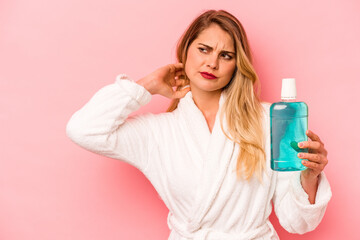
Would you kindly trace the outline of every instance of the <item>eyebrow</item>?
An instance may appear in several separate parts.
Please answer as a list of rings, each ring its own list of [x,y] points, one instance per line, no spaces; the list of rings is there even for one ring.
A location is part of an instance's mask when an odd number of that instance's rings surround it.
[[[227,53],[231,53],[235,55],[237,55],[235,53],[230,51],[222,50],[222,52]],[[205,46],[212,50],[213,48],[205,44],[201,43],[198,43]]]

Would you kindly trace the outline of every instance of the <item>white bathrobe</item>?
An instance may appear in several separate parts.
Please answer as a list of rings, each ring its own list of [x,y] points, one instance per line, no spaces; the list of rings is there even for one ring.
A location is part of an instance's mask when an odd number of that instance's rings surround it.
[[[169,240],[225,240],[280,239],[268,218],[272,211],[272,200],[274,204],[274,209],[280,223],[288,232],[301,234],[314,230],[323,218],[328,203],[332,195],[330,185],[323,171],[320,175],[315,204],[310,204],[307,193],[303,189],[300,182],[300,171],[290,172],[276,172],[270,169],[270,130],[269,103],[262,103],[266,111],[264,122],[266,141],[266,170],[263,175],[263,185],[253,176],[250,181],[236,179],[236,163],[239,150],[238,145],[226,138],[221,129],[219,115],[225,96],[224,90],[219,101],[219,109],[212,132],[210,132],[205,118],[194,102],[191,90],[180,101],[177,109],[172,112],[156,114],[149,113],[128,117],[128,115],[150,102],[152,95],[143,87],[132,80],[125,74],[119,74],[114,83],[100,88],[84,106],[73,114],[66,126],[67,136],[78,145],[92,152],[126,162],[140,170],[150,181],[169,210],[167,222],[171,231]],[[226,122],[224,118],[223,123],[226,131]]]

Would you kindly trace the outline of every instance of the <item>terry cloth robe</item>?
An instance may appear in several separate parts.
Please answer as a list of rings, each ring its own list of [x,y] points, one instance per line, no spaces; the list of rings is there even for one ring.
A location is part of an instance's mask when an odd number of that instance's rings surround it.
[[[149,180],[169,210],[167,222],[171,231],[169,240],[221,240],[280,239],[268,218],[272,211],[272,201],[277,216],[282,227],[291,233],[303,234],[315,229],[323,218],[328,203],[332,195],[330,186],[324,172],[320,175],[315,204],[310,204],[307,193],[303,189],[300,182],[300,171],[290,172],[276,172],[270,169],[270,134],[269,103],[262,103],[265,110],[264,124],[266,141],[266,170],[263,175],[263,185],[253,176],[249,182],[245,180],[237,181],[235,168],[239,149],[238,145],[226,138],[221,129],[219,118],[220,109],[226,96],[223,90],[219,102],[219,109],[212,132],[210,132],[205,118],[194,102],[191,90],[181,99],[176,110],[157,114],[149,113],[128,117],[128,115],[150,102],[152,95],[142,86],[136,83],[125,74],[120,74],[113,83],[100,88],[86,104],[72,115],[66,126],[66,134],[73,142],[90,151],[98,154],[123,161],[139,169]],[[223,122],[226,131],[225,118]]]

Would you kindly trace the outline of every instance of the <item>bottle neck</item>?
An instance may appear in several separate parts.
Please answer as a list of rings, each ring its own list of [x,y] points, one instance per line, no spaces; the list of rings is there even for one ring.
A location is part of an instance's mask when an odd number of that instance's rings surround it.
[[[295,98],[291,99],[293,98],[287,99],[283,99],[282,97],[281,101],[284,102],[296,102],[296,99]]]

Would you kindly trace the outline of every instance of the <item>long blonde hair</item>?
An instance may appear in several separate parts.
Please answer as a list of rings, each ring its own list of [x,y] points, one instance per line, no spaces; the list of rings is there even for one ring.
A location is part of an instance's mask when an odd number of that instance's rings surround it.
[[[199,34],[211,24],[216,23],[233,38],[236,55],[236,68],[229,83],[222,89],[227,91],[227,97],[221,110],[221,121],[225,113],[229,133],[231,136],[225,133],[221,122],[222,131],[229,139],[239,144],[239,154],[237,160],[236,171],[238,180],[241,176],[248,180],[255,174],[262,183],[262,172],[265,167],[266,157],[264,149],[264,138],[262,122],[263,114],[263,107],[260,101],[260,83],[257,75],[252,65],[252,59],[251,52],[245,31],[242,25],[238,19],[228,12],[224,10],[208,10],[197,17],[190,25],[181,37],[178,42],[176,51],[177,55],[177,60],[185,65],[186,63],[188,47],[197,38]],[[166,112],[170,112],[176,109],[180,99],[173,99]],[[189,83],[189,80],[185,73],[185,83],[176,89],[180,89]]]

